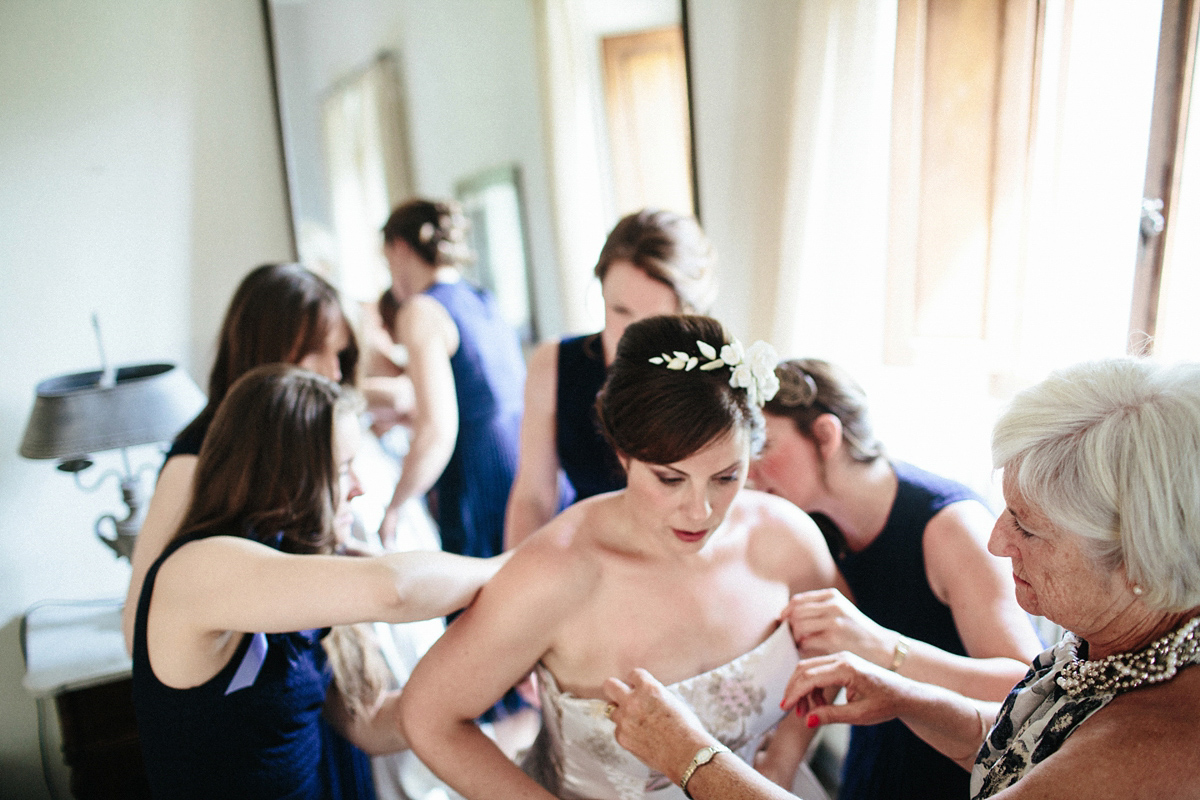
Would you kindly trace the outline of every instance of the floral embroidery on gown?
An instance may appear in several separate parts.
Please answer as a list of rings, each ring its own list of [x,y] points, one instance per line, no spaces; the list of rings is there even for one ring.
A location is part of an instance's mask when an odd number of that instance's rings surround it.
[[[528,774],[562,800],[684,800],[685,794],[661,774],[648,768],[615,741],[613,723],[604,714],[604,700],[580,698],[560,690],[552,673],[539,663],[537,670],[544,725],[522,766]],[[799,657],[787,625],[781,625],[757,647],[724,665],[667,687],[691,707],[710,733],[749,763],[767,735],[786,714],[780,708],[784,691]],[[824,797],[806,764],[801,766],[805,787],[812,787],[805,796]]]

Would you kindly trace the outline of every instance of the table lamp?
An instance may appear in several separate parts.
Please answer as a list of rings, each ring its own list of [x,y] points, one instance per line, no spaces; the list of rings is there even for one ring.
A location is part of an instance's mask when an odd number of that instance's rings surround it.
[[[95,524],[96,535],[119,556],[129,558],[145,513],[140,495],[139,472],[131,469],[127,448],[171,440],[206,405],[205,396],[188,375],[171,363],[135,365],[52,377],[37,384],[36,397],[18,453],[29,459],[58,459],[58,469],[73,473],[79,488],[94,492],[110,473],[117,476],[128,513],[122,520],[111,514],[102,515]],[[108,470],[90,486],[84,485],[79,474],[92,465],[91,453],[120,449],[124,471]],[[106,521],[114,529],[111,538],[103,534]]]

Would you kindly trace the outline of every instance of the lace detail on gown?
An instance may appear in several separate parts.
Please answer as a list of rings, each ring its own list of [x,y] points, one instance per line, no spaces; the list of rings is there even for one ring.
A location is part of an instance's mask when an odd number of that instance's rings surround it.
[[[681,790],[659,772],[650,770],[614,740],[614,723],[604,715],[604,700],[580,698],[560,690],[553,674],[539,663],[537,670],[544,725],[523,766],[545,788],[564,800],[672,800],[685,797]],[[780,709],[783,693],[799,657],[787,626],[782,625],[758,646],[727,664],[667,687],[693,708],[700,721],[718,739],[749,763],[764,739],[785,715]]]

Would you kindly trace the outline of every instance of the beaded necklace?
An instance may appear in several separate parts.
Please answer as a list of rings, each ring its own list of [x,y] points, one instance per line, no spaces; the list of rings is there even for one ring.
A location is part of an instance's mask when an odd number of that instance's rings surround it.
[[[1180,668],[1200,660],[1200,639],[1195,634],[1200,625],[1200,617],[1195,617],[1175,630],[1158,639],[1140,651],[1129,653],[1116,653],[1095,661],[1084,660],[1075,657],[1065,665],[1056,679],[1057,684],[1071,696],[1115,694],[1131,690],[1147,684],[1161,683],[1174,677]]]

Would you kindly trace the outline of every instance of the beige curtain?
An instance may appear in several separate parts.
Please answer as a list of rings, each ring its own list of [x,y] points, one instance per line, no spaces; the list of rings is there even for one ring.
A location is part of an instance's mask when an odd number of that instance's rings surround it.
[[[390,281],[380,252],[381,244],[380,230],[394,205],[411,195],[411,175],[397,65],[391,55],[383,55],[369,66],[343,80],[332,89],[322,103],[321,118],[329,177],[336,246],[336,277],[347,296],[358,301],[374,301]],[[309,231],[302,231],[304,243],[309,241]]]
[[[806,0],[799,9],[788,138],[779,221],[765,220],[768,230],[777,229],[777,258],[760,261],[767,273],[758,276],[761,297],[770,299],[770,325],[763,333],[784,353],[820,353],[836,361],[855,361],[878,352],[882,335],[887,234],[890,122],[897,11],[894,0]],[[853,316],[854,325],[846,325],[847,313]]]
[[[598,293],[590,290],[592,283],[591,271],[607,231],[606,186],[601,170],[599,126],[603,124],[603,109],[596,107],[596,92],[591,88],[599,84],[592,61],[583,48],[591,46],[583,40],[578,22],[582,17],[578,0],[535,0],[545,130],[550,174],[552,208],[558,259],[564,325],[568,331],[579,332],[598,329],[603,319]]]

